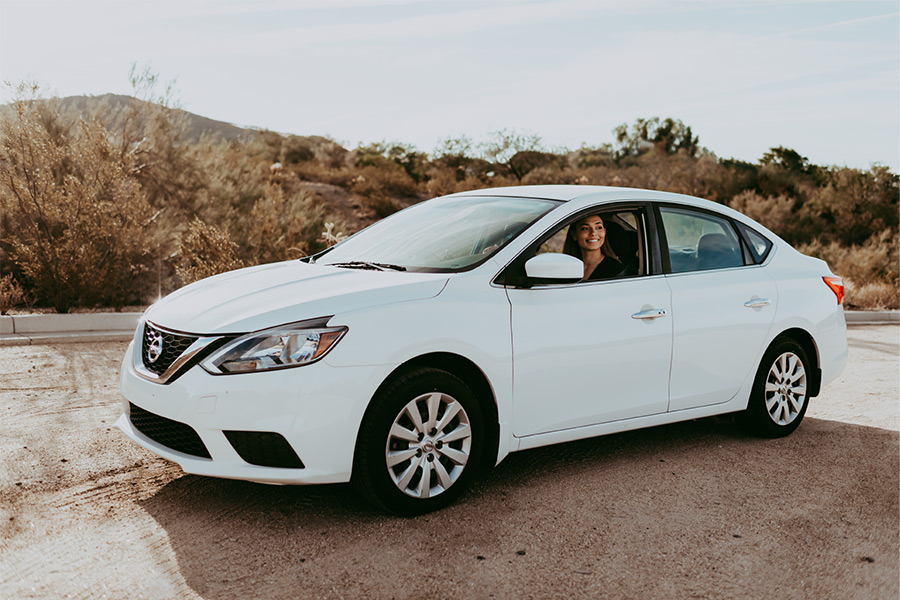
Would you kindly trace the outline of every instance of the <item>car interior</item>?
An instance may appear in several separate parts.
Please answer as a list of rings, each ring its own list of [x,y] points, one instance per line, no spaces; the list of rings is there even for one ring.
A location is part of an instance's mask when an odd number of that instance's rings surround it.
[[[607,242],[623,264],[623,270],[616,278],[630,277],[646,273],[645,261],[643,256],[640,230],[638,226],[641,216],[640,211],[631,210],[627,211],[589,213],[598,215],[602,218],[607,231]],[[562,253],[568,228],[573,221],[569,220],[540,246],[539,254],[550,252]],[[587,215],[581,214],[578,219],[583,218]]]

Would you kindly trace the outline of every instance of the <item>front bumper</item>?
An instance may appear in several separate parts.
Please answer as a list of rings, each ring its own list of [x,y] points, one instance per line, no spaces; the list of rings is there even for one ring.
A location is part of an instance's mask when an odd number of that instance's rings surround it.
[[[150,451],[176,463],[187,473],[276,484],[312,484],[345,482],[350,480],[357,433],[368,403],[380,383],[392,370],[392,366],[334,367],[324,361],[292,369],[257,373],[213,376],[196,365],[173,382],[164,385],[139,377],[134,367],[132,342],[123,361],[120,376],[124,413],[115,424],[126,436]],[[303,468],[280,468],[254,465],[244,461],[226,437],[224,431],[273,432],[282,435],[303,463]],[[196,432],[211,457],[205,458],[183,453],[149,438],[136,428],[129,417],[131,404],[160,417],[189,426]]]

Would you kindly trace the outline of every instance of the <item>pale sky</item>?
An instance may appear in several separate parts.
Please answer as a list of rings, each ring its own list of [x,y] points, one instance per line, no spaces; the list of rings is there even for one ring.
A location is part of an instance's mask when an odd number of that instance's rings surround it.
[[[612,128],[640,117],[674,117],[690,125],[702,144],[718,155],[756,162],[772,146],[791,147],[817,164],[866,168],[878,162],[900,172],[900,5],[899,1],[729,0],[293,0],[206,0],[98,1],[0,0],[0,79],[11,82],[36,81],[53,95],[131,94],[128,75],[131,64],[148,65],[165,81],[173,81],[181,108],[218,120],[301,135],[328,135],[351,148],[362,142],[401,141],[430,153],[442,138],[466,135],[477,141],[502,128],[540,136],[548,150],[614,142]]]

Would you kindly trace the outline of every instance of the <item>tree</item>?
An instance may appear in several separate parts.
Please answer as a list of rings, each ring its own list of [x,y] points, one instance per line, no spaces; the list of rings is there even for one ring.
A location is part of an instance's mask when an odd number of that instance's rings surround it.
[[[780,146],[774,147],[764,154],[759,163],[765,165],[773,165],[789,172],[793,173],[806,174],[810,173],[811,166],[807,157],[804,157],[794,150]]]
[[[648,119],[640,118],[631,126],[624,123],[614,129],[618,145],[617,154],[619,158],[639,156],[653,149],[660,153],[669,155],[681,152],[694,157],[699,149],[699,138],[694,136],[691,128],[678,119],[653,117]]]
[[[480,145],[480,149],[485,159],[496,164],[508,166],[512,157],[521,152],[530,151],[542,151],[541,137],[532,133],[524,133],[513,130],[502,129],[491,134],[492,137]]]

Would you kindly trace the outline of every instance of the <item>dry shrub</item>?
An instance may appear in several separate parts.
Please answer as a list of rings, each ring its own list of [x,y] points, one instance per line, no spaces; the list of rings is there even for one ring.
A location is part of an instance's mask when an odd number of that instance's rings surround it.
[[[470,175],[458,178],[456,169],[442,168],[433,168],[429,174],[430,178],[425,185],[425,191],[428,197],[436,197],[469,190],[480,189],[497,185],[495,182],[487,183],[478,177]]]
[[[450,194],[456,192],[457,178],[454,170],[448,169],[438,169],[434,168],[429,174],[429,178],[425,185],[426,194],[430,197],[436,197]]]
[[[122,153],[114,145],[106,129],[97,122],[82,122],[76,126],[61,121],[54,103],[36,98],[36,88],[30,89],[32,97],[23,97],[29,90],[19,87],[20,95],[0,125],[0,208],[9,218],[3,241],[36,301],[66,313],[75,306],[105,305],[118,308],[128,303],[140,303],[143,291],[149,286],[142,276],[151,260],[154,246],[151,234],[153,215],[144,191],[136,176],[140,166],[135,152]]]
[[[774,197],[763,197],[752,191],[747,190],[737,195],[728,203],[730,207],[757,221],[784,239],[791,241],[797,225],[797,219],[794,213],[795,200],[785,195]]]
[[[178,258],[175,269],[184,284],[188,284],[220,273],[243,267],[243,263],[236,255],[237,245],[229,237],[227,233],[212,225],[207,224],[196,218],[191,223],[187,234],[179,241]]]
[[[539,166],[529,171],[521,180],[522,185],[560,184],[571,183],[574,179],[571,172],[565,171],[555,166]]]
[[[844,246],[837,242],[823,243],[817,240],[811,243],[797,246],[799,251],[826,261],[835,273],[845,279],[845,284],[848,290],[847,306],[855,308],[878,309],[884,306],[896,306],[897,299],[900,263],[900,244],[894,231],[887,229],[871,237],[861,246]]]
[[[302,180],[319,183],[325,183],[345,188],[349,188],[352,183],[354,176],[353,172],[348,168],[335,168],[312,161],[298,164],[291,167],[294,173]]]
[[[842,246],[838,241],[825,244],[817,240],[811,243],[797,246],[797,250],[826,261],[835,273],[842,277],[850,279],[860,286],[870,283],[881,282],[898,285],[898,268],[900,268],[900,255],[896,233],[891,230],[885,230],[875,235],[860,246]]]
[[[412,197],[417,195],[417,186],[410,176],[400,167],[388,162],[380,166],[371,165],[356,169],[351,189],[355,193],[365,198],[374,198],[390,196]]]
[[[373,192],[371,195],[362,197],[362,204],[369,209],[376,220],[384,218],[398,211],[401,207],[399,203],[388,195],[384,193]]]
[[[897,286],[882,282],[869,283],[858,287],[849,282],[845,287],[846,291],[844,303],[846,308],[855,308],[869,310],[895,310],[900,308],[900,291]]]
[[[326,222],[324,225],[324,229],[321,235],[321,240],[329,246],[339,243],[346,239],[349,236],[342,231],[343,228],[335,222]]]
[[[0,278],[0,315],[6,315],[10,309],[25,302],[26,298],[25,292],[16,280],[10,274]]]
[[[285,192],[284,188],[279,183],[268,183],[263,194],[255,203],[246,222],[246,236],[242,237],[241,253],[249,264],[260,264],[298,258],[323,248],[320,238],[325,222],[324,212],[320,207],[314,206],[310,195],[303,190],[290,194]]]

